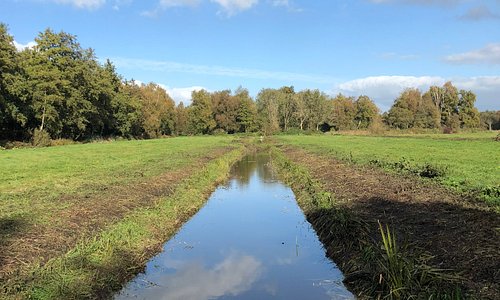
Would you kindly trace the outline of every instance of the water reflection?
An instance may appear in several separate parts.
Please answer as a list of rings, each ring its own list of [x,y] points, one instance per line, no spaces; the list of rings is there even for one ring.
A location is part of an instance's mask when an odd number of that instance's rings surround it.
[[[226,295],[236,296],[249,289],[261,273],[262,269],[262,264],[255,258],[251,256],[238,254],[232,254],[227,257],[221,262],[215,265],[211,268],[207,268],[200,262],[192,262],[182,263],[177,269],[171,270],[167,269],[167,273],[148,280],[142,279],[142,286],[137,286],[136,289],[140,290],[140,294],[130,294],[130,292],[117,296],[116,299],[123,299],[139,296],[144,299],[183,299],[188,300],[193,299],[212,299]]]
[[[179,231],[176,236],[164,245],[164,251],[151,260],[146,267],[145,273],[139,275],[125,287],[115,299],[265,299],[269,298],[294,299],[353,299],[352,295],[345,289],[342,283],[343,276],[334,264],[325,257],[325,252],[315,233],[297,205],[292,191],[276,179],[268,166],[269,158],[263,154],[249,156],[234,166],[230,181],[213,193],[206,206]]]

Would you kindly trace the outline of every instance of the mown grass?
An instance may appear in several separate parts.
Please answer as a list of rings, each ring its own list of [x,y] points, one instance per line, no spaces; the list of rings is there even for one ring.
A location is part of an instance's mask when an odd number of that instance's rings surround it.
[[[433,177],[446,186],[455,188],[462,192],[470,192],[496,206],[500,205],[500,143],[486,136],[480,132],[475,139],[473,134],[465,134],[462,139],[439,138],[442,136],[425,137],[421,136],[389,137],[339,135],[311,136],[282,136],[276,137],[282,142],[308,150],[318,154],[327,155],[360,164],[371,164],[391,170],[414,173],[423,177]],[[454,137],[459,138],[460,134]],[[441,135],[445,137],[450,135]]]
[[[424,255],[413,252],[406,251],[405,245],[400,245],[395,234],[388,227],[380,225],[380,238],[376,239],[371,236],[368,223],[361,219],[347,208],[336,202],[334,196],[324,189],[323,185],[310,174],[306,167],[293,163],[279,150],[272,147],[270,151],[273,159],[273,164],[278,170],[283,180],[291,186],[296,196],[297,201],[315,230],[318,236],[327,249],[328,256],[334,260],[346,276],[344,283],[361,299],[465,299],[461,289],[457,284],[459,278],[454,275],[432,267],[427,264],[428,258]]]
[[[108,186],[121,185],[147,179],[165,172],[179,169],[191,163],[211,150],[231,145],[233,139],[226,137],[179,137],[181,138],[135,141],[121,141],[98,143],[69,145],[45,148],[29,148],[0,151],[0,219],[22,216],[22,218],[34,222],[51,222],[50,214],[68,205],[54,200],[63,195],[89,195],[100,192]]]
[[[199,209],[206,200],[208,194],[217,183],[226,179],[231,165],[243,155],[244,147],[239,144],[234,150],[208,163],[205,167],[197,169],[195,173],[177,186],[170,196],[157,198],[156,205],[137,209],[121,220],[101,231],[97,236],[81,241],[71,250],[60,256],[53,258],[43,265],[24,266],[18,277],[10,280],[8,286],[2,286],[4,298],[55,299],[89,299],[106,298],[141,269],[149,258],[161,248],[161,244],[176,232],[182,223]],[[74,174],[81,168],[84,172],[86,180],[74,180],[74,186],[93,180],[102,184],[125,183],[135,178],[126,174],[137,172],[147,172],[148,176],[184,165],[191,160],[202,155],[209,149],[228,145],[232,138],[211,138],[187,138],[141,142],[120,143],[112,145],[80,145],[75,149],[59,149],[76,152],[72,155],[77,157],[79,153],[86,153],[84,161],[93,165],[89,167],[82,162],[74,171],[62,168],[63,172]],[[93,163],[91,157],[101,157],[95,151],[101,153],[109,153],[98,146],[103,146],[120,158],[121,153],[130,164],[117,163],[111,158],[102,158],[106,163],[115,164],[115,168],[123,167],[123,177],[119,178],[110,166],[98,166],[105,162]],[[97,174],[88,174],[94,167],[98,170]],[[57,161],[57,155],[52,153],[51,160]],[[56,171],[52,177],[62,178]],[[108,174],[114,179],[100,178]],[[50,180],[42,180],[49,185]],[[151,165],[151,170],[144,170]]]

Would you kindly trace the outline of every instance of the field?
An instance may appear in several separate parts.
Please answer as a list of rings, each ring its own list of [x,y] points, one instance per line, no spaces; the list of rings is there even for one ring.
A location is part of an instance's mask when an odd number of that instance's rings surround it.
[[[229,167],[241,154],[241,145],[232,138],[224,137],[194,137],[141,141],[126,141],[73,145],[36,149],[19,149],[0,152],[0,230],[1,290],[6,293],[5,297],[18,294],[38,298],[61,298],[66,293],[75,297],[87,296],[115,288],[145,261],[167,237],[201,206],[205,199],[204,195],[212,189],[214,184],[225,177]],[[73,260],[80,255],[83,260],[93,256],[93,263],[86,270],[81,260],[77,265]],[[100,270],[99,265],[103,268],[123,267],[115,272]],[[95,286],[95,276],[102,280],[99,287]],[[38,273],[34,281],[29,280],[29,274]],[[116,253],[130,253],[118,257]],[[123,231],[128,232],[128,237],[123,237]],[[188,202],[185,197],[191,197]]]
[[[234,136],[214,136],[210,137],[189,137],[136,141],[119,141],[0,151],[0,298],[107,298],[142,268],[147,260],[161,249],[161,245],[200,208],[215,185],[226,179],[231,165],[243,155],[248,141]],[[430,253],[425,263],[452,268],[456,267],[465,274],[464,285],[474,295],[488,299],[498,288],[498,242],[499,214],[498,195],[500,164],[499,143],[493,140],[496,132],[458,135],[400,135],[389,137],[355,135],[285,135],[268,138],[260,147],[273,149],[282,165],[282,174],[292,174],[288,179],[308,219],[316,229],[329,254],[351,279],[351,270],[346,265],[369,266],[361,257],[373,257],[381,245],[371,244],[380,239],[377,221],[390,225],[399,236],[404,236],[411,245]],[[365,281],[354,279],[351,286],[371,286]],[[340,249],[334,247],[344,242],[350,244]],[[374,253],[359,253],[359,249],[368,249]],[[325,235],[326,228],[337,236]],[[483,294],[478,294],[484,287],[490,288]],[[338,223],[339,210],[342,222]]]
[[[327,250],[327,255],[335,261],[346,277],[345,283],[362,299],[372,299],[380,296],[392,299],[496,299],[500,290],[500,257],[498,251],[500,244],[498,237],[500,225],[499,202],[499,144],[491,138],[496,134],[481,135],[429,136],[407,136],[387,137],[338,135],[312,136],[279,136],[275,138],[275,160],[285,179],[293,189],[302,208]]]
[[[500,167],[500,143],[493,140],[497,133],[486,133],[455,135],[422,135],[387,137],[341,135],[329,136],[280,136],[279,140],[287,144],[293,145],[319,154],[323,154],[340,159],[361,164],[369,164],[383,167],[387,169],[413,173],[419,173],[428,168],[430,172],[435,169],[437,180],[446,186],[455,188],[461,191],[473,192],[495,205],[499,205]]]

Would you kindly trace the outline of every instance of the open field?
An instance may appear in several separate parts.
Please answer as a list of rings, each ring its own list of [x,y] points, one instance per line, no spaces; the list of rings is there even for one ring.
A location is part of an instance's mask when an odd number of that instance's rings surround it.
[[[446,186],[455,188],[464,192],[471,192],[495,205],[499,205],[500,167],[500,143],[492,140],[496,133],[479,133],[477,134],[450,135],[391,137],[336,135],[332,136],[279,136],[279,141],[316,153],[361,164],[370,164],[388,169],[418,174],[424,171],[434,171],[438,181]]]
[[[204,203],[207,193],[226,176],[230,165],[242,155],[242,146],[231,137],[194,137],[141,141],[129,141],[65,146],[37,149],[21,149],[0,152],[0,201],[0,259],[1,263],[0,276],[1,290],[5,295],[41,298],[94,297],[99,293],[107,293],[119,287],[126,279],[139,270],[142,265],[177,228]]]
[[[231,136],[188,137],[141,141],[126,141],[71,145],[45,148],[0,151],[0,298],[66,299],[71,298],[107,298],[142,268],[147,260],[161,249],[161,245],[201,207],[216,184],[226,179],[230,166],[246,152],[243,140]],[[275,156],[307,217],[317,231],[328,252],[347,276],[347,283],[357,292],[377,294],[390,291],[395,287],[386,282],[379,284],[380,232],[377,221],[390,226],[400,242],[407,241],[401,255],[408,271],[431,276],[422,281],[404,282],[403,292],[432,295],[443,285],[452,289],[458,286],[461,290],[456,294],[452,291],[445,295],[460,298],[462,293],[492,300],[499,287],[498,229],[500,225],[497,196],[500,160],[498,155],[499,143],[492,140],[493,133],[460,135],[410,136],[386,137],[333,135],[317,136],[278,136],[261,145],[265,150],[269,145],[275,152]],[[426,273],[433,268],[452,269],[450,278],[434,277]],[[437,171],[435,179],[420,179],[421,171]],[[478,195],[491,205],[475,200]],[[423,284],[420,290],[408,287]]]
[[[390,299],[496,299],[500,291],[500,270],[499,240],[500,214],[482,201],[474,201],[435,182],[419,179],[412,175],[391,172],[369,165],[353,164],[349,161],[337,159],[329,153],[308,143],[307,150],[302,150],[300,140],[310,141],[309,137],[290,137],[294,145],[283,143],[283,137],[276,145],[273,156],[282,176],[295,192],[299,203],[327,250],[327,255],[335,261],[346,277],[344,282],[361,299],[385,298]],[[380,233],[385,231],[385,241]],[[390,227],[391,239],[388,243],[389,231]]]

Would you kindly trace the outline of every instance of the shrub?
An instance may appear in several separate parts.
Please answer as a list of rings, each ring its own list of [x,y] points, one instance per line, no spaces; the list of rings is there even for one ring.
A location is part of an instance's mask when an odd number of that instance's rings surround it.
[[[75,144],[76,142],[70,139],[57,139],[55,140],[51,140],[50,145],[53,146],[57,146],[68,145]]]
[[[446,168],[444,167],[434,165],[427,163],[426,164],[422,166],[420,171],[419,174],[421,177],[432,178],[441,177],[445,175],[446,173]]]
[[[43,130],[35,129],[33,134],[32,141],[32,145],[36,147],[46,147],[51,145],[51,142],[50,135],[47,131]]]

